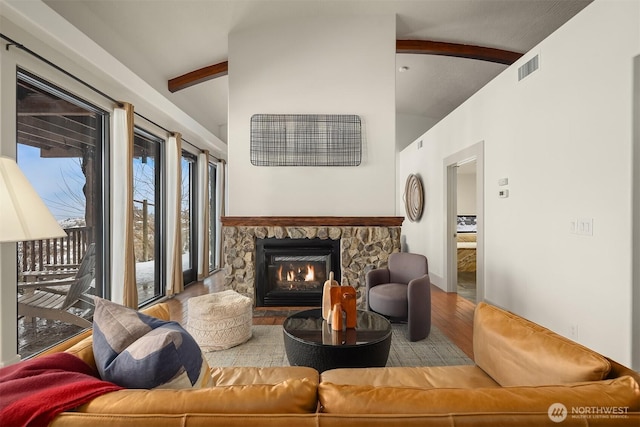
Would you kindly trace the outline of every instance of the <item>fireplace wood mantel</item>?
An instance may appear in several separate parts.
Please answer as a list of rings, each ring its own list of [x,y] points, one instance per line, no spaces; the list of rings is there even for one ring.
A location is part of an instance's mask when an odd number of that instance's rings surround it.
[[[222,225],[234,227],[241,226],[247,226],[251,227],[260,226],[266,227],[271,226],[280,226],[284,227],[291,226],[348,226],[355,227],[359,226],[372,227],[392,227],[401,226],[405,217],[380,216],[374,217],[349,217],[327,216],[306,216],[302,217],[290,216],[260,216],[256,217],[242,216],[227,216],[221,218]]]

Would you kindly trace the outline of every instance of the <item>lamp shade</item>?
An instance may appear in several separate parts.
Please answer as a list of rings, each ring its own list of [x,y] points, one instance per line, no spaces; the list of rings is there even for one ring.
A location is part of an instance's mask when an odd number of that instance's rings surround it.
[[[15,242],[19,241],[66,237],[66,233],[57,222],[49,210],[13,159],[0,156],[0,242]]]

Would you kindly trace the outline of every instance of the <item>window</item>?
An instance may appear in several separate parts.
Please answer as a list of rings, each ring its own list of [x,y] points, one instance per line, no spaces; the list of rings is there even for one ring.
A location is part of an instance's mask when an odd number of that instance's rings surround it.
[[[196,165],[197,157],[183,150],[182,154],[181,165],[182,172],[181,210],[180,216],[182,239],[182,247],[183,277],[185,286],[197,280],[197,249],[195,237],[196,235],[196,222],[193,217],[196,211],[196,205],[195,201],[197,176]]]
[[[162,170],[162,139],[136,127],[134,133],[133,176],[134,246],[136,265],[136,281],[138,293],[138,301],[141,306],[165,294],[162,277],[162,226],[163,222],[161,168]]]
[[[107,206],[104,187],[108,181],[106,159],[108,113],[22,70],[17,71],[17,160],[19,166],[67,234],[66,238],[21,242],[17,244],[18,272],[18,284],[29,281],[42,282],[44,288],[51,279],[72,278],[90,245],[95,244],[95,272],[91,287],[87,292],[108,298],[105,255],[107,251]],[[18,311],[18,349],[23,358],[38,352],[80,331],[82,327],[56,320],[22,317]],[[78,301],[71,310],[77,315],[90,319],[91,311],[83,301]],[[35,291],[18,287],[18,296]],[[65,292],[65,287],[56,287],[61,292]]]

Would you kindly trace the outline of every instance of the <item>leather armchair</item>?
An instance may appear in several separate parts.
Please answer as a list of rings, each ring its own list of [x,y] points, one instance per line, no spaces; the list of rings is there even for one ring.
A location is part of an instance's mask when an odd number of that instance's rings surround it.
[[[369,310],[373,311],[395,320],[406,320],[408,324],[408,335],[410,341],[416,341],[426,338],[430,332],[431,320],[431,308],[430,279],[428,273],[428,262],[426,257],[420,254],[404,253],[394,253],[389,256],[387,268],[373,269],[366,274],[366,285],[367,303]]]

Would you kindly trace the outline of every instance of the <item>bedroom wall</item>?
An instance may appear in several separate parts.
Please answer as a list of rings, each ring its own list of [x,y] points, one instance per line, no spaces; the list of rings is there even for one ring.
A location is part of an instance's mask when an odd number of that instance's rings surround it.
[[[426,209],[421,222],[403,227],[404,238],[410,248],[427,256],[434,275],[442,277],[445,268],[444,251],[444,158],[484,140],[485,300],[526,317],[627,365],[632,362],[632,204],[632,126],[633,58],[640,53],[640,3],[632,1],[596,1],[491,82],[461,106],[400,153],[399,183],[403,183],[409,173],[420,173],[425,183]],[[518,83],[517,68],[536,54],[540,57],[540,69]],[[570,224],[579,218],[593,218],[593,236],[578,235],[570,231]],[[498,198],[498,178],[509,177],[510,198]],[[423,140],[423,148],[418,151],[417,140]]]
[[[395,154],[395,15],[382,16],[312,16],[297,20],[285,19],[266,25],[234,30],[229,36],[229,90],[228,161],[229,165],[228,212],[229,216],[290,215],[376,216],[395,215],[396,179]],[[250,164],[250,117],[256,113],[295,114],[356,114],[361,116],[363,133],[363,155],[361,165],[356,167],[259,167]]]

